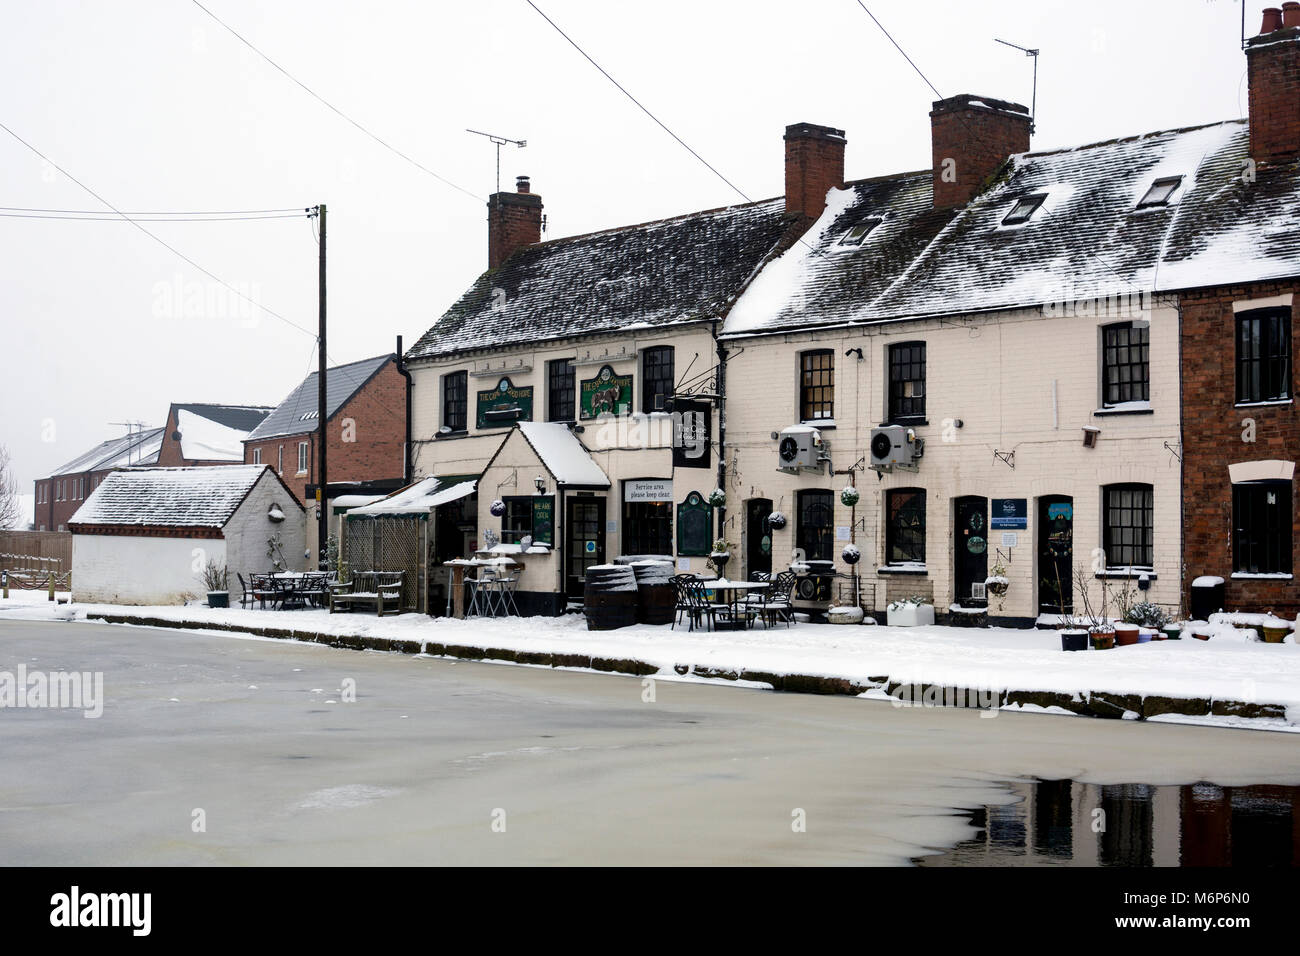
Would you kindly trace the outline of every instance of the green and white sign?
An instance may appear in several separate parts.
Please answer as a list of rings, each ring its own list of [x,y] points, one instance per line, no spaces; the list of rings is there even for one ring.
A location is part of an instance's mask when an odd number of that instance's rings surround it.
[[[582,381],[580,388],[580,420],[590,420],[605,414],[626,414],[632,409],[632,391],[633,379],[631,375],[621,376],[615,375],[611,365],[603,365],[595,378]]]
[[[480,429],[509,426],[518,421],[531,421],[533,417],[533,386],[516,388],[508,377],[502,377],[494,389],[477,392],[476,427]]]

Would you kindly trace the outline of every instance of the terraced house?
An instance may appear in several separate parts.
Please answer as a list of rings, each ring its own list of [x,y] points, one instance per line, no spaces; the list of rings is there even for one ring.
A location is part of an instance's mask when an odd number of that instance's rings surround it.
[[[728,577],[796,567],[798,604],[813,612],[857,600],[869,613],[916,594],[956,622],[1031,623],[1041,615],[1101,608],[1105,589],[1178,609],[1195,577],[1225,578],[1229,608],[1296,610],[1294,469],[1300,432],[1293,413],[1291,320],[1300,260],[1300,27],[1268,11],[1261,35],[1248,43],[1250,117],[1060,149],[1032,151],[1033,117],[1019,104],[965,94],[932,104],[932,169],[846,182],[844,131],[802,122],[785,129],[785,197],[541,243],[542,202],[526,182],[489,200],[489,269],[411,350],[413,473],[463,485],[436,535],[439,561],[492,544],[521,555],[527,609],[553,613],[580,596],[585,568],[617,555],[671,554],[682,571],[702,568],[715,536],[728,542]],[[679,439],[696,433],[683,413],[700,414],[705,453],[687,457]]]

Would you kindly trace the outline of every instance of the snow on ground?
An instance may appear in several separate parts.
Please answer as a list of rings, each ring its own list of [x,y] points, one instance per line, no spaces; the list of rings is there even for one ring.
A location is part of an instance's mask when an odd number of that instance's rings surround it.
[[[1300,647],[1290,635],[1283,644],[1220,640],[1155,641],[1106,651],[1062,652],[1056,631],[996,628],[845,626],[808,624],[735,632],[690,632],[681,627],[639,625],[614,631],[590,632],[581,616],[454,620],[411,614],[380,617],[359,612],[332,615],[324,610],[211,609],[204,606],[135,607],[49,603],[43,592],[18,591],[0,605],[0,619],[84,620],[88,614],[131,614],[168,621],[188,621],[223,626],[288,628],[316,633],[371,636],[436,643],[645,661],[671,676],[675,665],[843,678],[862,683],[887,675],[892,681],[977,689],[1006,689],[1073,693],[1093,691],[1187,698],[1208,698],[1287,705],[1290,723],[1300,725]]]

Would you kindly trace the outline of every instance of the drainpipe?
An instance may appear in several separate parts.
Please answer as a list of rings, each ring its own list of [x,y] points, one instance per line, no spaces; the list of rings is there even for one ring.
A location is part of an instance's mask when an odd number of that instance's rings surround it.
[[[403,337],[399,334],[396,338],[396,370],[406,379],[405,394],[405,429],[403,449],[403,485],[409,485],[412,480],[412,463],[411,459],[412,437],[412,411],[411,407],[412,377],[404,362],[403,347]]]
[[[719,459],[717,477],[718,483],[717,487],[726,492],[726,446],[725,442],[726,398],[725,369],[726,355],[725,346],[718,338],[718,324],[716,320],[712,324],[712,332],[715,342],[718,360],[716,378],[719,421],[718,425]],[[726,504],[719,509],[717,537],[725,537],[724,526],[726,515]]]

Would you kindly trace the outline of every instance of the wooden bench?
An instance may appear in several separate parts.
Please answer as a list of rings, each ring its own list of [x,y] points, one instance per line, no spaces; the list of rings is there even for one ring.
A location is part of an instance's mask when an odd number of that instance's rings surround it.
[[[403,571],[358,571],[352,573],[350,581],[344,584],[330,584],[329,605],[330,614],[339,610],[351,610],[355,605],[374,606],[378,617],[383,617],[386,605],[401,611]]]

